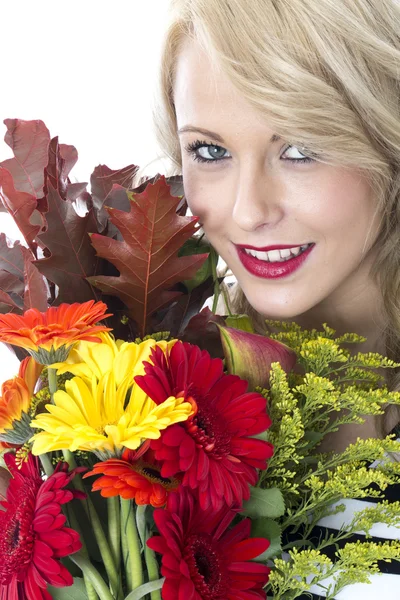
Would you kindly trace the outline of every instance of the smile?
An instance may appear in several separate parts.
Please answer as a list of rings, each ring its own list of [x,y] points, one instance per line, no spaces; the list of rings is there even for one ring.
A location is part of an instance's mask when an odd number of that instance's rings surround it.
[[[249,247],[236,245],[239,258],[245,269],[255,276],[270,279],[284,277],[289,275],[296,271],[305,261],[312,251],[315,245],[314,242],[297,246],[278,246],[260,249]]]

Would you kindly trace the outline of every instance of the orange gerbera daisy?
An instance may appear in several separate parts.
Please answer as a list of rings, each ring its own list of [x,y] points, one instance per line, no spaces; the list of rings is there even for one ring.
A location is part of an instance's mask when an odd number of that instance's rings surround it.
[[[157,508],[164,506],[171,491],[176,490],[180,484],[180,480],[176,478],[167,478],[160,476],[161,464],[155,460],[153,451],[149,449],[149,443],[145,442],[138,452],[126,449],[122,455],[122,459],[111,459],[95,464],[92,471],[83,476],[87,477],[93,475],[102,475],[93,484],[92,491],[99,491],[104,498],[120,496],[124,499],[134,499],[137,505],[145,505],[150,504]]]
[[[95,336],[102,332],[110,331],[110,329],[102,325],[94,325],[99,321],[111,315],[105,313],[108,307],[102,302],[95,302],[91,300],[84,303],[62,304],[58,307],[52,307],[43,313],[33,308],[28,310],[21,316],[13,314],[0,315],[0,341],[24,348],[41,364],[51,365],[55,362],[62,362],[66,359],[71,348],[78,340],[99,341],[101,340]]]
[[[1,387],[0,404],[0,441],[7,442],[13,444],[23,444],[31,437],[32,433],[30,426],[30,420],[29,411],[36,384],[42,370],[43,366],[37,363],[33,357],[27,357],[20,364],[19,371],[17,376],[4,382]]]

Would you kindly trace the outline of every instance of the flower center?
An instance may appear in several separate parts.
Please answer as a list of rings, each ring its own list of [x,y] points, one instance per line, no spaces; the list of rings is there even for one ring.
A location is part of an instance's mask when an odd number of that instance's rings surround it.
[[[12,549],[13,549],[18,545],[19,537],[20,524],[18,521],[15,525],[14,531],[11,531],[10,534],[10,540]]]
[[[228,582],[223,563],[214,547],[212,537],[206,534],[195,534],[187,539],[186,546],[184,552],[184,558],[189,568],[191,579],[198,593],[203,600],[225,600],[228,587]]]
[[[147,478],[151,482],[160,484],[165,489],[169,491],[178,488],[179,484],[178,480],[174,478],[166,478],[162,477],[159,469],[154,465],[150,465],[138,462],[133,465],[133,469],[138,473]]]
[[[205,451],[213,454],[213,458],[222,458],[230,453],[230,435],[222,429],[218,420],[218,414],[202,406],[194,417],[188,419],[184,424],[187,430],[198,446],[202,446]]]
[[[2,517],[0,521],[2,528],[2,534],[0,538],[0,584],[8,585],[15,574],[19,580],[20,574],[24,572],[30,563],[35,539],[35,534],[33,530],[33,522],[35,502],[38,487],[40,487],[41,482],[27,479],[21,487],[16,498],[13,499],[13,503]]]

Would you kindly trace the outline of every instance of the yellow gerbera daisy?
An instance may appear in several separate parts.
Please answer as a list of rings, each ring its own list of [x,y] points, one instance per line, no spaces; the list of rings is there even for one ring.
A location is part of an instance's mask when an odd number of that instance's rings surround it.
[[[155,340],[150,339],[138,344],[121,340],[115,340],[113,336],[108,333],[103,333],[98,336],[102,343],[82,341],[73,348],[65,362],[52,364],[52,367],[57,369],[57,374],[60,375],[69,372],[83,379],[90,385],[94,374],[98,381],[109,371],[113,371],[115,377],[116,385],[118,386],[130,375],[130,385],[134,384],[132,379],[137,375],[144,375],[143,361],[149,360],[152,348],[158,346],[164,351],[175,344],[177,340],[156,342]]]
[[[131,386],[130,377],[125,378],[121,385],[117,386],[113,372],[108,372],[98,380],[93,375],[90,387],[82,378],[76,377],[65,382],[66,391],[58,390],[54,395],[54,404],[46,405],[47,413],[38,414],[30,426],[44,430],[32,436],[33,447],[31,452],[35,455],[62,449],[92,451],[102,460],[121,455],[124,448],[137,449],[145,439],[156,439],[160,437],[160,431],[175,423],[185,421],[194,412],[193,406],[182,398],[169,397],[166,401],[158,405],[146,396],[145,403],[140,388],[135,384],[129,392]]]

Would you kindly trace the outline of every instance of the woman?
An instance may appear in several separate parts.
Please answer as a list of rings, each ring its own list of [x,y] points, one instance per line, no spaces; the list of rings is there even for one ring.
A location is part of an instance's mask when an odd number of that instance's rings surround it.
[[[397,0],[172,0],[170,23],[163,48],[159,102],[155,112],[156,132],[163,151],[171,159],[175,173],[182,173],[186,198],[193,214],[198,215],[210,242],[232,270],[239,283],[239,311],[249,311],[261,321],[265,318],[293,320],[306,327],[320,328],[325,321],[339,332],[356,332],[366,337],[367,342],[355,350],[378,351],[400,361],[400,5]],[[329,446],[340,450],[358,437],[382,436],[392,431],[399,420],[398,414],[388,413],[382,423],[371,419],[358,428],[340,430]],[[379,592],[386,588],[387,598],[398,598],[400,574],[378,580]],[[354,587],[339,598],[353,598],[364,592],[366,586]],[[387,383],[394,389],[400,389],[399,373]]]

